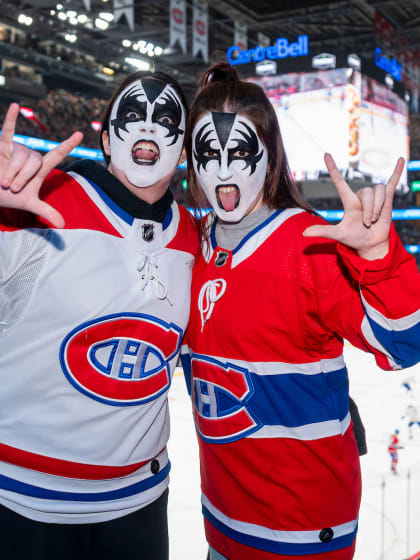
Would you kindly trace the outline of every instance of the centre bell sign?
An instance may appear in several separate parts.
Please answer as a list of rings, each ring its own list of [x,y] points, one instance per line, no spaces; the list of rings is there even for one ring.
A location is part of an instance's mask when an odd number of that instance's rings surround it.
[[[231,65],[245,64],[251,62],[259,62],[268,59],[272,60],[290,57],[304,56],[308,55],[308,35],[302,35],[298,37],[297,42],[289,43],[288,38],[278,38],[274,45],[261,47],[257,45],[255,48],[247,50],[241,50],[241,48],[235,45],[230,47],[227,51],[227,58]]]

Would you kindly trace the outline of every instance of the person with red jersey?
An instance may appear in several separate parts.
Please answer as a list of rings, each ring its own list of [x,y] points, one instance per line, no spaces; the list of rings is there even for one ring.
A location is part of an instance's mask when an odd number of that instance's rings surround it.
[[[397,474],[397,468],[399,459],[398,454],[398,450],[403,449],[403,448],[399,443],[399,431],[397,428],[390,437],[390,441],[388,447],[388,453],[390,454],[391,462],[391,471],[393,474]]]
[[[240,80],[233,67],[221,62],[205,72],[186,127],[186,141],[190,190],[196,210],[211,204],[213,211],[202,220],[203,250],[193,269],[190,321],[182,349],[184,370],[191,397],[200,450],[203,513],[211,560],[286,560],[294,557],[315,560],[350,560],[354,553],[361,493],[360,464],[349,411],[348,378],[343,356],[343,339],[374,355],[380,368],[397,370],[420,361],[420,277],[413,257],[406,252],[392,226],[392,199],[405,163],[400,158],[387,184],[352,192],[328,153],[324,161],[344,206],[344,217],[338,225],[327,225],[303,200],[291,178],[275,111],[260,87]]]
[[[80,132],[42,159],[11,142],[19,106],[11,105],[0,138],[0,308],[0,364],[3,385],[0,395],[0,520],[3,557],[10,558],[105,560],[122,556],[144,560],[168,560],[167,500],[170,465],[166,445],[169,436],[168,391],[188,320],[192,264],[199,249],[199,239],[192,216],[175,202],[167,186],[181,156],[188,107],[181,89],[171,77],[161,72],[139,72],[129,76],[115,91],[104,117],[101,138],[106,167],[91,161],[80,161],[63,171],[53,168],[81,138]]]

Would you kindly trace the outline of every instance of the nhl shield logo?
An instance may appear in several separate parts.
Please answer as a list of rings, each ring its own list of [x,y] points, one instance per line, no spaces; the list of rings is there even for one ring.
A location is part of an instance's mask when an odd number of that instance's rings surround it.
[[[228,253],[224,251],[218,251],[215,261],[215,266],[220,267],[224,266],[226,264],[228,257]]]
[[[146,224],[142,225],[142,237],[144,241],[149,242],[153,241],[154,237],[154,224]]]

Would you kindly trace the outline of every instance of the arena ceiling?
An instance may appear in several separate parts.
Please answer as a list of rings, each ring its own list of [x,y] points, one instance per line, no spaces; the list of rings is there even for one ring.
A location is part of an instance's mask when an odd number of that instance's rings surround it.
[[[210,0],[209,5],[209,47],[210,61],[219,60],[225,57],[226,50],[233,44],[233,29],[235,20],[248,27],[248,49],[258,44],[258,33],[264,33],[272,43],[279,37],[286,37],[291,41],[303,33],[308,35],[312,52],[355,53],[362,57],[373,60],[375,47],[385,41],[388,54],[396,58],[403,52],[413,59],[419,56],[420,48],[420,0],[350,0],[333,2],[325,0],[310,1],[306,0]],[[134,0],[134,29],[130,30],[125,18],[110,23],[107,31],[77,25],[77,42],[71,45],[65,40],[66,33],[75,33],[75,26],[68,21],[62,21],[50,13],[60,1],[64,10],[73,10],[85,14],[94,19],[95,15],[106,10],[112,11],[112,0],[90,0],[91,9],[88,13],[82,0],[0,0],[0,21],[6,24],[17,26],[37,37],[65,45],[93,58],[105,66],[118,65],[125,66],[125,58],[130,55],[121,42],[125,39],[133,42],[143,40],[161,46],[164,50],[162,55],[153,57],[159,69],[173,73],[188,91],[193,91],[198,75],[206,66],[205,61],[193,57],[191,53],[192,21],[192,0],[187,0],[187,54],[183,54],[178,46],[169,50],[169,0]],[[48,61],[48,73],[59,80],[69,79],[107,91],[113,88],[116,79],[85,72],[83,68],[70,68],[61,61]],[[24,53],[16,47],[0,45],[0,56],[8,56],[18,61]],[[46,61],[32,52],[26,52],[25,60],[29,63],[38,64],[42,72]],[[22,12],[34,18],[30,28],[17,23],[17,17]],[[255,65],[249,64],[240,68],[245,75],[253,73]],[[293,63],[279,68],[279,72],[293,71]],[[385,20],[387,27],[385,39],[380,27]],[[139,56],[131,51],[132,56]]]

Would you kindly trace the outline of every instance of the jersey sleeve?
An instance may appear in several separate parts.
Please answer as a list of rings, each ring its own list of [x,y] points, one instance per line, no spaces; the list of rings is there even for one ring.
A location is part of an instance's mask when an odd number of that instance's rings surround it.
[[[337,267],[331,266],[329,281],[320,303],[324,324],[335,333],[346,339],[355,346],[374,353],[377,364],[384,369],[399,369],[411,366],[420,361],[420,276],[414,259],[404,248],[393,227],[390,234],[390,246],[388,254],[382,259],[371,261],[359,257],[355,251],[338,243]]]

